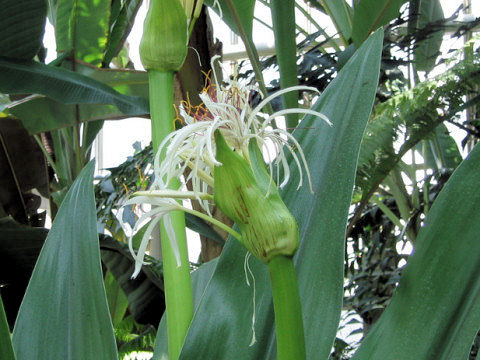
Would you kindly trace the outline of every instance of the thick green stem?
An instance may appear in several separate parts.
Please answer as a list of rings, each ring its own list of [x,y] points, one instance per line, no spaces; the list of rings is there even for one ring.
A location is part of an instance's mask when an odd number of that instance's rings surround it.
[[[285,89],[289,87],[298,85],[296,57],[295,11],[295,0],[271,0],[271,9],[272,19],[275,37],[275,45],[279,67],[281,88]],[[298,107],[298,91],[291,91],[282,95],[283,105],[285,109]],[[286,126],[289,131],[293,131],[298,125],[298,114],[288,114],[286,117]]]
[[[301,306],[298,285],[292,257],[280,255],[275,257],[267,264],[270,272],[275,316],[277,347],[277,360],[299,360],[306,359],[305,342]]]
[[[183,212],[175,211],[170,214],[180,255],[181,264],[178,266],[172,247],[162,222],[161,227],[161,243],[163,263],[163,271],[165,291],[169,359],[174,360],[178,359],[189,326],[193,315],[193,300],[185,228],[185,220]],[[148,70],[150,91],[150,109],[152,124],[152,136],[153,148],[157,152],[161,142],[174,128],[175,113],[174,108],[174,72],[163,72],[152,69]],[[179,182],[170,185],[174,189],[178,188]],[[161,159],[165,156],[161,154]]]

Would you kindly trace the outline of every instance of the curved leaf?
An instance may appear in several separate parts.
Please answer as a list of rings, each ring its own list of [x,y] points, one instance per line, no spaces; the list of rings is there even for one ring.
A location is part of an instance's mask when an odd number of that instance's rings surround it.
[[[253,14],[254,14],[255,0],[219,0],[216,2],[213,0],[204,0],[205,4],[210,7],[215,11],[230,28],[233,31],[239,35],[239,31],[236,24],[234,20],[234,16],[232,13],[228,4],[229,2],[233,5],[246,34],[248,39],[252,39]],[[215,3],[220,4],[216,5]]]
[[[455,171],[435,201],[417,238],[415,253],[409,259],[395,294],[387,309],[367,336],[354,359],[359,360],[393,359],[448,360],[452,354],[464,353],[471,344],[480,326],[478,322],[474,325],[469,320],[478,318],[478,302],[480,298],[480,278],[477,273],[480,266],[480,243],[477,238],[480,231],[480,193],[478,189],[480,174],[480,146],[477,146]],[[470,333],[464,332],[465,327]]]
[[[0,53],[2,57],[20,60],[31,60],[38,52],[42,45],[42,41],[45,25],[47,9],[45,0],[0,0],[0,9],[2,9],[2,24],[0,28]]]
[[[352,30],[352,15],[353,11],[349,4],[344,0],[321,0],[323,7],[331,18],[339,34],[344,40],[348,40],[351,36]]]
[[[386,24],[399,15],[399,10],[402,4],[403,4],[408,0],[361,0],[355,8],[354,12],[352,30],[352,38],[354,43],[357,48],[362,44],[372,32]]]
[[[296,191],[299,178],[297,170],[292,169],[292,178],[283,192],[285,202],[297,219],[300,230],[301,243],[296,259],[306,336],[307,359],[327,359],[335,337],[341,310],[343,293],[343,267],[346,218],[352,192],[356,161],[363,132],[372,107],[378,80],[383,33],[377,31],[349,61],[315,104],[314,109],[327,115],[335,126],[331,128],[322,121],[310,116],[304,119],[294,134],[300,142],[307,158],[312,175],[314,195],[310,193],[307,185]],[[244,262],[246,251],[237,241],[229,239],[210,279],[211,265],[199,268],[196,281],[207,283],[188,333],[180,359],[231,359],[233,354],[240,359],[270,359],[275,357],[274,319],[269,278],[266,266],[253,258],[250,259],[250,267],[255,277],[256,294],[255,303],[255,320],[256,344],[249,346],[252,337],[253,289],[245,283]],[[166,350],[160,346],[163,333],[159,330],[155,358],[160,359]],[[211,347],[212,339],[223,339]]]
[[[115,2],[119,8],[115,15],[112,10],[110,21],[110,27],[102,63],[103,66],[108,67],[112,59],[118,54],[125,42],[125,41],[129,34],[138,11],[142,3],[142,0],[132,0],[122,1],[121,8],[120,6],[120,0]]]
[[[114,335],[107,304],[103,282],[96,224],[96,213],[94,200],[93,183],[94,161],[84,168],[64,199],[43,247],[34,270],[17,318],[14,330],[13,342],[18,360],[43,359],[78,359],[80,353],[83,360],[98,359],[118,359]]]
[[[439,0],[421,0],[420,4],[417,25],[418,29],[422,29],[427,33],[425,39],[423,39],[416,44],[414,51],[414,58],[416,69],[422,71],[431,71],[435,65],[437,56],[439,55],[444,33],[444,27],[437,28],[431,24],[436,21],[443,20],[444,16],[441,4]]]
[[[0,59],[0,91],[4,93],[13,94],[35,93],[44,95],[54,100],[67,104],[109,104],[114,105],[125,115],[139,115],[148,113],[148,101],[141,97],[123,95],[104,83],[85,76],[61,68],[45,65],[34,61],[19,63],[15,63]],[[47,131],[64,126],[73,125],[72,119],[60,111],[63,109],[57,109],[60,113],[55,113],[55,123],[46,122],[38,112],[34,119],[25,119],[25,127],[31,132]],[[48,109],[48,103],[44,104]]]

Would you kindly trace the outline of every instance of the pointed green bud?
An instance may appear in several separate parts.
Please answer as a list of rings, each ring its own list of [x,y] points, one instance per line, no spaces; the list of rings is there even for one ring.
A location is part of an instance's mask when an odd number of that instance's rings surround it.
[[[218,130],[215,134],[216,152],[216,159],[223,164],[215,167],[214,179],[214,199],[217,206],[236,223],[241,232],[243,245],[254,255],[259,259],[267,263],[276,255],[283,255],[292,256],[298,247],[299,242],[298,227],[294,218],[282,200],[274,182],[270,183],[270,177],[266,170],[261,153],[254,139],[250,140],[249,149],[249,161],[230,148],[221,134]]]
[[[144,31],[140,45],[140,55],[143,66],[147,69],[153,69],[166,72],[177,71],[181,68],[185,60],[187,53],[188,37],[187,20],[185,12],[182,5],[179,0],[151,0],[144,24]]]

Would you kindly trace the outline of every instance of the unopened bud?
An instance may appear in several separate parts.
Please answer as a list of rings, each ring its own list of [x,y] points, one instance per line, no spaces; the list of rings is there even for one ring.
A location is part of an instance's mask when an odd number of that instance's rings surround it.
[[[267,263],[276,255],[293,255],[298,247],[299,242],[298,227],[296,221],[281,198],[275,183],[271,182],[255,139],[250,140],[249,151],[249,161],[230,148],[218,130],[215,134],[216,152],[216,159],[223,164],[215,167],[214,199],[219,208],[236,223],[241,232],[243,245],[254,255],[259,259]]]
[[[187,53],[188,38],[187,21],[186,15],[182,5],[179,0],[151,0],[144,24],[144,31],[140,45],[140,55],[143,66],[147,69],[154,69],[167,72],[172,71],[178,71],[182,66],[185,60]]]

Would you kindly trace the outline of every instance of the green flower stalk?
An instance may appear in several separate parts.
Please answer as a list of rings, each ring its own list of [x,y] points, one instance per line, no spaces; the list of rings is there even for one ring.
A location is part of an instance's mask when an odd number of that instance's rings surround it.
[[[290,180],[290,169],[286,154],[290,154],[299,171],[300,177],[298,187],[302,186],[305,173],[311,188],[310,173],[301,146],[290,132],[280,128],[274,128],[270,125],[277,117],[293,113],[312,114],[330,123],[324,115],[309,109],[299,108],[281,110],[265,117],[259,115],[263,108],[276,98],[289,91],[316,90],[310,87],[298,86],[282,90],[264,99],[253,109],[249,102],[250,88],[244,88],[234,80],[227,85],[208,86],[200,95],[204,105],[194,108],[180,106],[180,114],[185,122],[185,126],[167,135],[162,142],[156,155],[154,167],[155,180],[149,191],[138,192],[128,203],[142,204],[147,203],[153,205],[152,210],[139,219],[152,218],[138,251],[134,255],[138,272],[142,264],[149,237],[148,231],[162,219],[167,219],[171,212],[180,210],[194,214],[224,229],[243,244],[253,255],[268,265],[272,280],[277,334],[278,359],[303,359],[305,355],[302,315],[295,272],[293,265],[293,256],[299,244],[298,225],[281,198],[277,186],[283,187]],[[228,216],[236,222],[240,232],[234,230],[210,216],[211,200]],[[171,182],[180,179],[187,167],[191,170],[185,181],[191,181],[193,191],[188,192],[168,189]],[[276,149],[276,157],[266,164],[260,149],[269,143]],[[176,200],[187,198],[197,202],[207,214],[201,213],[185,207]],[[173,228],[164,220],[167,231],[174,234]],[[208,190],[213,189],[213,200]],[[274,182],[274,172],[279,178]]]
[[[187,54],[189,35],[202,6],[203,1],[188,0],[151,0],[144,25],[144,31],[140,46],[140,55],[143,65],[148,72],[149,77],[150,111],[152,123],[152,141],[155,150],[162,159],[164,155],[158,151],[159,145],[174,130],[174,75],[183,65]],[[193,300],[186,238],[184,213],[173,208],[162,217],[158,216],[158,221],[153,221],[148,225],[145,235],[150,237],[160,222],[161,245],[162,251],[167,323],[168,349],[170,359],[174,360],[178,358],[190,323],[193,316]],[[169,183],[167,188],[174,189],[178,188],[179,182],[174,180]],[[144,254],[146,250],[145,241],[139,249],[139,254]],[[133,275],[136,276],[140,270],[138,265]],[[154,214],[157,209],[154,208],[151,213]]]

